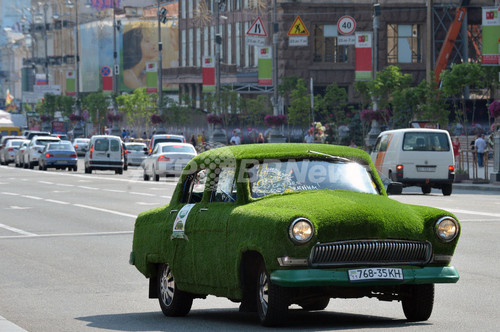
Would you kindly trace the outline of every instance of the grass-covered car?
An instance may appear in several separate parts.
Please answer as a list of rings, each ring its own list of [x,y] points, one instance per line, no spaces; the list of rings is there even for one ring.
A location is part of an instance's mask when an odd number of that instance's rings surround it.
[[[205,152],[193,158],[180,178],[170,204],[141,213],[136,221],[130,262],[149,279],[149,298],[158,298],[163,313],[168,316],[183,316],[189,312],[194,298],[203,298],[209,294],[241,302],[240,311],[257,311],[262,325],[271,326],[285,322],[289,304],[297,304],[307,310],[323,310],[332,298],[351,298],[374,297],[383,300],[401,300],[405,316],[412,321],[427,320],[432,313],[435,283],[456,283],[459,278],[457,271],[450,263],[459,237],[460,227],[456,218],[444,210],[400,203],[389,198],[368,154],[358,149],[322,144],[256,144],[224,147]]]

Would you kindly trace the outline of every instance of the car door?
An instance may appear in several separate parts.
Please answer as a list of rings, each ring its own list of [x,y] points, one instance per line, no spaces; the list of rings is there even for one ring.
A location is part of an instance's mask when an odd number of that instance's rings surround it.
[[[201,207],[201,203],[203,196],[207,172],[206,170],[201,170],[185,178],[184,187],[179,203],[173,204],[169,214],[175,218],[171,231],[171,235],[168,242],[164,244],[163,251],[173,250],[174,254],[172,268],[178,282],[183,283],[194,284],[196,280],[194,266],[194,255],[191,236],[196,233],[194,229],[195,227],[194,222],[197,216],[197,212]],[[171,218],[169,216],[169,223]]]
[[[209,179],[213,179],[213,183],[209,183],[210,186],[207,192],[208,200],[204,200],[200,203],[196,204],[191,213],[191,225],[193,226],[189,233],[190,240],[189,242],[192,246],[194,271],[197,285],[209,286],[211,288],[227,289],[227,285],[232,283],[228,279],[228,265],[235,262],[227,262],[227,245],[226,240],[227,224],[231,213],[237,206],[236,188],[234,178],[235,169],[231,167],[214,169],[209,175]]]

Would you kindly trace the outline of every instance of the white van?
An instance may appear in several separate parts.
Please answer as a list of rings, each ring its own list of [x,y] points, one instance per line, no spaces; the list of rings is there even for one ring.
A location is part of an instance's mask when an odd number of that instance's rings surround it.
[[[420,186],[424,194],[430,193],[432,188],[437,188],[442,190],[443,195],[451,195],[455,172],[455,165],[451,139],[447,131],[436,129],[412,129],[387,130],[379,134],[375,147],[371,154],[371,158],[379,172],[393,181],[401,182],[404,187],[413,186]]]
[[[122,174],[124,165],[124,154],[121,137],[109,135],[96,135],[91,137],[85,156],[84,163],[85,173],[90,173],[94,170],[114,170],[116,174]]]

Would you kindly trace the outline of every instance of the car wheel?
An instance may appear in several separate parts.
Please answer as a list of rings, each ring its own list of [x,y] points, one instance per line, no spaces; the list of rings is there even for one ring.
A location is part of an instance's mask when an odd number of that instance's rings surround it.
[[[431,191],[431,186],[429,185],[423,185],[421,188],[423,194],[429,194]]]
[[[450,196],[452,193],[452,184],[444,184],[442,188],[442,192],[444,196]]]
[[[33,162],[29,162],[29,169],[34,169],[34,163]]]
[[[175,279],[169,264],[162,264],[158,271],[158,281],[157,288],[158,286],[159,303],[162,311],[165,316],[173,316],[175,317],[184,316],[188,314],[191,308],[193,300],[193,296],[190,294],[182,291],[177,288]]]
[[[402,299],[402,305],[404,313],[408,321],[424,321],[428,320],[431,314],[433,309],[434,295],[434,284],[425,284],[421,285],[410,285],[404,288],[407,292]]]
[[[85,166],[85,172],[86,174],[90,174],[92,171],[90,167]]]
[[[124,165],[123,170],[126,171],[128,170],[128,165]]]
[[[265,326],[277,326],[286,321],[288,310],[288,293],[286,289],[272,283],[269,275],[266,270],[264,262],[261,261],[258,271],[257,284],[257,310],[261,324]]]
[[[28,168],[28,164],[24,162],[23,161],[22,167],[23,165],[23,168],[27,169]]]
[[[328,305],[330,300],[331,299],[327,297],[325,298],[321,298],[308,301],[303,303],[299,303],[299,304],[303,309],[308,311],[317,310],[324,310]]]
[[[154,180],[155,181],[159,181],[160,177],[160,176],[156,174],[154,166],[153,167],[153,172],[152,176]]]
[[[73,171],[76,172],[77,172],[78,167],[77,166],[76,164],[74,167],[73,165]]]
[[[123,174],[123,169],[116,169],[115,172],[115,174]]]
[[[144,181],[149,181],[150,179],[149,175],[144,172],[143,177]]]
[[[47,169],[42,165],[44,164],[39,163],[39,167],[38,165],[39,170],[44,171]]]

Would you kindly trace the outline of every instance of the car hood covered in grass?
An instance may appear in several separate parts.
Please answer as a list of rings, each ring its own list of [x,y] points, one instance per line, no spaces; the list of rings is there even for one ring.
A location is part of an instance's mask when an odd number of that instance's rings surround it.
[[[235,218],[250,218],[248,226],[273,222],[277,224],[277,233],[287,233],[289,223],[297,217],[306,217],[314,224],[316,233],[310,244],[361,239],[397,239],[423,241],[430,241],[435,253],[446,254],[453,254],[458,237],[450,244],[443,244],[436,237],[434,231],[434,224],[439,218],[451,214],[443,210],[428,207],[405,204],[390,199],[385,196],[341,190],[326,190],[296,192],[269,196],[239,207],[233,211]]]

